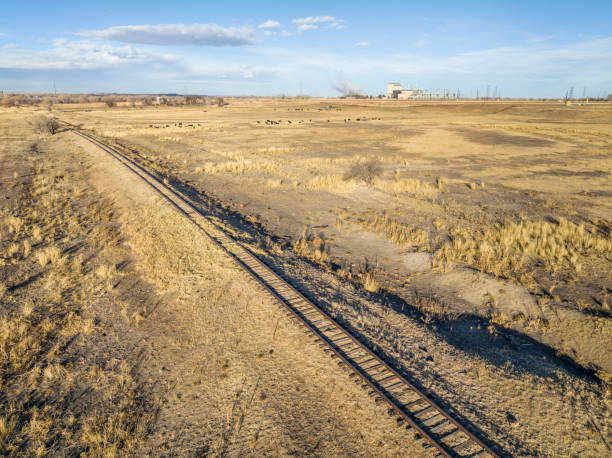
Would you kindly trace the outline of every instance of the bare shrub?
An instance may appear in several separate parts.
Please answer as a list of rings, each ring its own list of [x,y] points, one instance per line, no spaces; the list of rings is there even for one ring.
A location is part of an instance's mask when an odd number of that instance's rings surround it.
[[[107,106],[107,107],[111,108],[116,106],[116,101],[113,99],[107,99],[105,102],[105,103]]]
[[[368,162],[360,162],[352,165],[345,175],[343,180],[347,181],[353,179],[357,181],[362,181],[367,184],[371,184],[375,181],[373,180],[380,175],[382,171],[378,163],[374,161],[370,161]]]
[[[223,97],[217,97],[215,101],[215,104],[220,107],[222,107],[226,105],[226,104]]]
[[[48,134],[53,135],[59,131],[61,127],[61,125],[58,119],[53,117],[41,117],[36,120],[34,124],[36,129],[42,134]]]

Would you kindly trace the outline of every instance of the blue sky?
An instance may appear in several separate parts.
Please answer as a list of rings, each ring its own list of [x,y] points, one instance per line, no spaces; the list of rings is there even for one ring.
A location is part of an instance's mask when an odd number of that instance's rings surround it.
[[[150,93],[169,92],[228,95],[269,95],[306,93],[315,96],[337,96],[344,90],[358,90],[371,95],[383,93],[389,80],[433,90],[447,88],[469,96],[497,86],[503,97],[562,97],[572,85],[578,97],[585,91],[591,96],[612,93],[612,1],[580,2],[499,1],[377,2],[346,1],[328,2],[137,1],[25,1],[3,3],[0,9],[0,91],[51,92],[54,80],[59,92],[123,92]]]

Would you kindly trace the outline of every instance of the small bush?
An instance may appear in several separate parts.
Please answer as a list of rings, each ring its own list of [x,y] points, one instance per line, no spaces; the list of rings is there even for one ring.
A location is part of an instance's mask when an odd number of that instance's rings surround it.
[[[53,135],[59,131],[61,127],[60,122],[56,118],[50,117],[40,117],[35,122],[35,126],[38,131],[42,134],[48,134]]]
[[[362,181],[367,184],[371,184],[375,181],[373,180],[380,175],[382,171],[378,163],[371,161],[369,162],[362,162],[354,164],[351,167],[344,176],[344,180],[347,181],[353,179],[357,181]]]

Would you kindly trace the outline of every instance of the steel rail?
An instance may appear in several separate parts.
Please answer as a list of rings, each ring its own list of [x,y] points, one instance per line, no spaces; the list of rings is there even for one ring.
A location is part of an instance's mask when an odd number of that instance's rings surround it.
[[[187,197],[170,186],[164,181],[124,154],[94,137],[75,129],[72,125],[65,123],[71,131],[102,149],[121,163],[147,183],[193,223],[212,241],[223,250],[282,306],[289,317],[303,326],[308,334],[313,335],[323,350],[339,360],[338,364],[351,371],[351,376],[374,396],[390,405],[389,414],[398,416],[398,423],[407,423],[425,442],[423,447],[433,447],[439,456],[454,457],[498,457],[497,453],[481,439],[395,370],[319,307],[307,298],[248,249],[231,236],[225,229],[207,217],[203,211]]]

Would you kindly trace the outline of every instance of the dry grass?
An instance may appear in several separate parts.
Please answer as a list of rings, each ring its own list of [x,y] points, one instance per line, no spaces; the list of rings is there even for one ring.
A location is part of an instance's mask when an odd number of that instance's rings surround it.
[[[381,286],[375,277],[375,275],[371,270],[362,274],[360,278],[363,286],[366,291],[373,293],[377,293],[381,290]]]
[[[96,344],[111,327],[95,324],[92,312],[100,302],[112,303],[114,293],[108,285],[118,273],[112,269],[105,269],[102,278],[98,274],[102,246],[111,247],[116,244],[117,231],[110,222],[112,208],[93,191],[82,191],[83,169],[73,167],[80,162],[69,155],[46,152],[24,163],[26,156],[18,156],[10,165],[32,167],[33,175],[31,182],[17,182],[22,191],[7,203],[8,215],[0,225],[0,260],[12,259],[10,263],[0,262],[0,275],[7,281],[0,283],[0,453],[4,456],[42,456],[55,455],[118,456],[127,453],[143,440],[151,414],[143,413],[142,406],[149,401],[139,393],[139,380],[126,378],[131,369],[126,363],[123,369],[107,363],[122,356],[106,348],[101,350]],[[25,129],[21,133],[25,139],[34,133]],[[90,433],[101,427],[101,436],[95,437]],[[67,246],[72,248],[68,254],[61,255]]]
[[[400,222],[391,218],[387,215],[374,212],[364,212],[358,216],[357,220],[362,227],[383,235],[401,248],[411,247],[420,251],[428,250],[428,236],[424,231],[411,225]]]
[[[324,263],[329,259],[328,251],[326,247],[326,243],[323,235],[315,235],[308,232],[304,232],[301,237],[296,240],[293,244],[293,250],[300,256],[317,262]]]
[[[396,196],[403,194],[411,194],[421,196],[435,196],[437,193],[437,189],[433,186],[418,179],[408,178],[399,178],[395,177],[391,180],[379,179],[374,180],[373,185],[374,188]]]
[[[336,174],[332,174],[330,175],[323,175],[314,177],[307,181],[304,186],[306,189],[314,191],[325,191],[335,193],[346,193],[355,188],[355,181],[345,179],[342,175]]]
[[[208,162],[203,165],[203,167],[195,169],[201,171],[202,173],[211,174],[220,174],[224,173],[239,174],[243,174],[249,171],[257,171],[274,172],[276,169],[276,164],[270,161],[264,160],[258,160],[241,157],[236,157],[235,159],[228,161],[218,163]]]
[[[481,231],[474,234],[465,230],[455,229],[451,231],[451,241],[446,243],[435,253],[434,260],[440,267],[452,262],[462,262],[497,276],[508,276],[521,279],[523,283],[529,284],[533,282],[528,264],[537,261],[544,262],[548,270],[554,272],[563,269],[569,269],[576,273],[581,273],[585,258],[602,256],[612,250],[612,237],[600,235],[586,229],[585,224],[577,225],[561,217],[558,222],[538,221],[523,221],[519,223],[507,223],[490,230]]]
[[[48,264],[53,264],[57,263],[61,256],[61,251],[58,247],[54,246],[49,246],[41,250],[36,253],[36,257],[40,265],[44,268]]]

